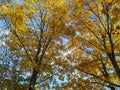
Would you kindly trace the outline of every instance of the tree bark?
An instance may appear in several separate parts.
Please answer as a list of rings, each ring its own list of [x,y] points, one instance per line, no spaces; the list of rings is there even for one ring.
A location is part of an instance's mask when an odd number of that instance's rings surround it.
[[[34,68],[32,74],[30,81],[29,88],[29,90],[35,90],[35,86],[37,78],[38,72],[39,71]]]
[[[111,86],[109,87],[111,90],[115,90],[115,88]]]
[[[120,69],[116,61],[114,50],[114,46],[111,34],[108,34],[109,38],[109,42],[111,46],[111,52],[109,53],[107,53],[114,68],[117,74],[117,75],[119,78],[120,80]]]
[[[119,78],[120,80],[120,70],[117,63],[115,59],[115,57],[114,57],[110,54],[109,53],[109,57],[112,64],[117,74],[117,75]]]

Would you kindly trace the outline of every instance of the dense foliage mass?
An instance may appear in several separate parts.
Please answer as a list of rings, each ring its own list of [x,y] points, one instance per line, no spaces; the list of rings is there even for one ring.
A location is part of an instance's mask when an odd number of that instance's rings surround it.
[[[115,90],[120,89],[120,19],[120,0],[22,0],[1,0],[0,3],[0,65],[0,90],[62,90],[104,90],[108,89]]]

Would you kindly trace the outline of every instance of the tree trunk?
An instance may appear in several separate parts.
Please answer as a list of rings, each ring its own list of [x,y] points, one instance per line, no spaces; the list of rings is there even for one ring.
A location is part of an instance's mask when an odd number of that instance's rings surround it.
[[[111,86],[109,87],[111,90],[115,90],[115,88]]]
[[[37,78],[38,72],[34,67],[32,74],[30,81],[29,88],[29,90],[35,90],[35,86]]]
[[[119,78],[120,80],[120,69],[116,61],[115,56],[114,50],[114,46],[112,38],[111,33],[107,36],[109,36],[109,42],[111,46],[111,53],[107,53],[114,68],[117,74],[117,75]]]
[[[109,57],[112,64],[117,74],[117,75],[119,78],[120,80],[120,70],[117,63],[115,59],[115,57],[114,57],[110,54],[109,53]]]

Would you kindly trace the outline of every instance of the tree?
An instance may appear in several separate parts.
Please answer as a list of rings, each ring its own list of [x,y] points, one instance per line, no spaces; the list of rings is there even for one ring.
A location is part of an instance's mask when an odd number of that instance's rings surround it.
[[[61,32],[64,33],[64,30],[61,30],[62,28],[64,29],[65,23],[61,23],[63,22],[62,18],[65,18],[61,15],[66,15],[67,11],[66,12],[62,6],[60,6],[64,3],[60,1],[58,1],[58,7],[55,2],[51,0],[51,1],[44,2],[34,1],[33,0],[29,1],[25,0],[27,1],[22,2],[22,4],[19,2],[12,2],[8,5],[1,5],[1,16],[6,29],[8,29],[10,33],[10,37],[8,41],[7,39],[7,43],[9,47],[9,52],[16,56],[17,59],[20,60],[20,64],[23,69],[27,69],[31,71],[32,70],[29,87],[29,90],[34,90],[37,82],[38,77],[42,80],[47,78],[48,77],[53,74],[54,70],[51,69],[55,67],[54,66],[53,64],[59,59],[57,59],[60,53],[61,52],[57,49],[60,47],[62,47],[61,39],[60,34],[61,36]],[[61,11],[57,12],[55,11],[57,10],[62,7]],[[50,7],[53,10],[48,11]],[[45,4],[48,4],[46,7]],[[56,56],[57,54],[57,58]]]
[[[117,14],[119,11],[119,2],[116,0],[84,0],[82,3],[82,0],[78,0],[80,1],[76,1],[72,2],[72,12],[70,15],[71,23],[73,26],[74,30],[76,30],[77,34],[73,39],[72,37],[69,48],[73,54],[74,56],[71,57],[71,62],[73,62],[73,58],[75,60],[74,64],[75,64],[78,71],[80,71],[81,72],[77,74],[80,76],[84,75],[83,76],[87,75],[87,79],[82,79],[82,81],[84,81],[92,83],[96,83],[99,87],[104,86],[111,88],[111,90],[115,90],[115,87],[120,87],[119,84],[120,76],[119,57],[119,45],[118,45],[120,41],[119,34],[119,29],[115,27],[119,26],[119,15]],[[79,80],[81,84],[81,78]],[[79,88],[79,84],[77,82],[78,86]],[[93,84],[93,88],[94,86],[96,84]]]
[[[97,90],[98,89],[105,89],[106,86],[112,90],[115,90],[116,87],[120,87],[120,75],[119,58],[120,54],[119,49],[120,49],[119,45],[120,41],[119,32],[119,14],[120,9],[118,0],[57,0],[26,0],[22,2],[18,2],[6,0],[6,2],[0,5],[0,15],[1,19],[4,29],[8,32],[7,39],[5,39],[5,44],[7,47],[7,56],[2,55],[2,60],[6,62],[9,60],[13,65],[9,64],[7,67],[7,63],[2,64],[5,68],[0,72],[5,72],[6,69],[11,68],[10,72],[11,82],[13,82],[12,89],[18,89],[18,86],[26,88],[30,90],[35,90],[35,88],[52,88],[58,89],[62,88],[67,89],[69,88],[81,90],[93,89]],[[58,84],[57,80],[62,81]],[[27,80],[26,84],[22,83]],[[27,76],[23,75],[27,73]],[[5,78],[5,75],[1,76]],[[51,85],[49,84],[53,84],[53,87]],[[22,76],[17,75],[21,74]],[[9,86],[7,86],[10,90]]]

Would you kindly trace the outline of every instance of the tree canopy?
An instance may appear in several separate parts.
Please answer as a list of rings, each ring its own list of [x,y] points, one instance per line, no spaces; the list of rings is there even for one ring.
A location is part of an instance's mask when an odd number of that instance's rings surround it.
[[[0,39],[0,76],[0,90],[49,90],[47,89],[54,90],[101,90],[105,90],[109,89],[114,90],[120,89],[120,35],[120,14],[119,16],[120,9],[120,5],[119,0],[25,0],[21,1],[13,0],[4,0],[0,2]]]

